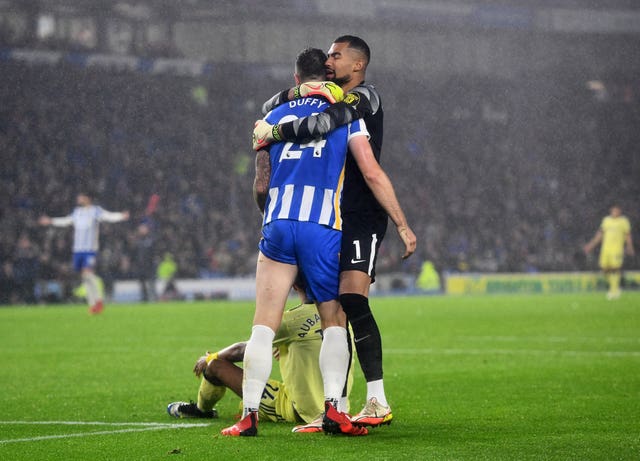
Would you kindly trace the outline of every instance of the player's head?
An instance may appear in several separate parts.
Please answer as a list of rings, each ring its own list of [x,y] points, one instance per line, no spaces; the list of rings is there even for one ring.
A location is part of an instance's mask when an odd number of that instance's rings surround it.
[[[617,217],[621,216],[622,212],[621,206],[617,204],[613,204],[610,209],[610,215],[613,217]]]
[[[345,86],[351,88],[356,86],[364,80],[367,66],[370,60],[370,48],[364,40],[358,37],[350,35],[344,35],[335,39],[328,52],[328,57],[325,64],[326,78],[333,81],[344,89]]]
[[[147,236],[150,232],[150,227],[147,223],[143,222],[139,224],[137,228],[137,233],[141,236]]]
[[[352,35],[344,35],[339,37],[334,40],[334,44],[346,44],[349,49],[361,54],[365,61],[364,65],[367,66],[370,60],[371,54],[370,49],[368,45],[362,38]]]
[[[320,81],[325,80],[325,67],[326,55],[324,51],[316,48],[306,48],[297,55],[295,66],[295,76],[297,84],[313,81]]]
[[[80,206],[86,206],[91,205],[92,201],[92,194],[87,191],[81,191],[77,194],[76,201],[77,205]]]

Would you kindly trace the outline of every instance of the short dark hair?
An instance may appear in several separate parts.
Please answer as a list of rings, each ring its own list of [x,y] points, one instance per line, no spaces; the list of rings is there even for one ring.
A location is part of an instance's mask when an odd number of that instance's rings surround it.
[[[325,63],[327,59],[326,53],[322,50],[315,48],[306,48],[298,54],[295,65],[296,73],[301,81],[320,81],[325,80]]]
[[[95,195],[92,190],[86,188],[83,188],[79,189],[76,195],[77,196],[82,195],[87,197],[91,200],[93,200],[95,196]]]
[[[368,45],[364,40],[359,37],[351,35],[343,35],[334,40],[334,43],[347,43],[348,47],[359,51],[365,55],[367,65],[370,61],[371,55],[370,49]]]

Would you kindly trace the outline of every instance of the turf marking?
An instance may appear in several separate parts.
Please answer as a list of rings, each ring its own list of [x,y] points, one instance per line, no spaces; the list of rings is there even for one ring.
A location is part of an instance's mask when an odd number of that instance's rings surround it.
[[[458,339],[472,341],[488,341],[505,342],[528,341],[539,342],[560,343],[573,342],[596,343],[603,343],[640,344],[640,338],[630,337],[581,337],[543,336],[459,336]]]
[[[162,430],[199,427],[208,427],[210,424],[202,423],[186,423],[182,424],[170,423],[120,422],[122,423],[98,422],[68,421],[0,421],[0,425],[63,425],[86,426],[135,426],[124,429],[107,430],[99,431],[75,433],[41,436],[13,439],[0,439],[0,445],[12,443],[25,442],[33,442],[45,440],[92,436],[101,435]]]
[[[546,356],[550,355],[571,356],[610,357],[640,357],[640,351],[586,351],[564,350],[544,350],[522,349],[441,349],[434,348],[416,349],[399,349],[384,349],[385,354],[412,355],[514,355],[525,355]]]
[[[204,427],[210,425],[205,423],[168,423],[146,422],[114,422],[92,421],[13,421],[6,421],[0,420],[0,425],[76,425],[83,426],[81,425],[100,426],[136,426],[159,427],[165,427],[169,428],[180,427]]]

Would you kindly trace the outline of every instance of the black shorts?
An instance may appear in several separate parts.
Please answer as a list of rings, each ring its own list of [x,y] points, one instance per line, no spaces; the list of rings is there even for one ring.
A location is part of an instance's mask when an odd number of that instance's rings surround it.
[[[343,216],[343,225],[341,246],[340,267],[340,271],[346,271],[355,270],[367,273],[371,278],[372,284],[375,279],[375,266],[380,245],[385,235],[387,226],[387,215],[383,213],[350,213]]]

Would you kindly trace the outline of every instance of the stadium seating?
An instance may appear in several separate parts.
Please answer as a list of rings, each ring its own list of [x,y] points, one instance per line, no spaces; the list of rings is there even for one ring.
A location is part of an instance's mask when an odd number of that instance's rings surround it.
[[[115,279],[136,277],[136,268],[132,263],[134,225],[144,219],[152,221],[157,259],[167,251],[176,255],[180,277],[211,277],[253,274],[261,217],[252,200],[253,160],[249,136],[262,102],[290,82],[261,72],[250,72],[240,65],[218,66],[212,74],[193,77],[83,68],[64,62],[53,65],[0,60],[0,71],[6,84],[0,86],[0,156],[3,166],[0,178],[0,255],[3,285],[11,286],[11,270],[20,236],[26,233],[40,252],[39,278],[69,280],[70,231],[37,227],[39,214],[64,215],[71,211],[78,188],[91,187],[100,205],[111,210],[131,210],[132,225],[102,226],[100,272],[106,284]],[[387,113],[382,164],[391,177],[419,240],[418,256],[401,262],[399,242],[391,229],[380,254],[378,270],[418,272],[423,259],[431,259],[439,270],[482,271],[522,271],[575,270],[587,268],[579,247],[592,235],[613,200],[622,200],[623,206],[640,194],[637,153],[639,130],[623,129],[639,125],[637,103],[613,106],[595,100],[578,79],[568,81],[533,75],[518,81],[487,81],[473,75],[420,83],[385,73],[375,75]],[[150,218],[143,215],[149,196],[159,194],[158,208]],[[638,209],[625,209],[634,225],[640,225]],[[403,88],[423,92],[419,95],[408,93]]]

